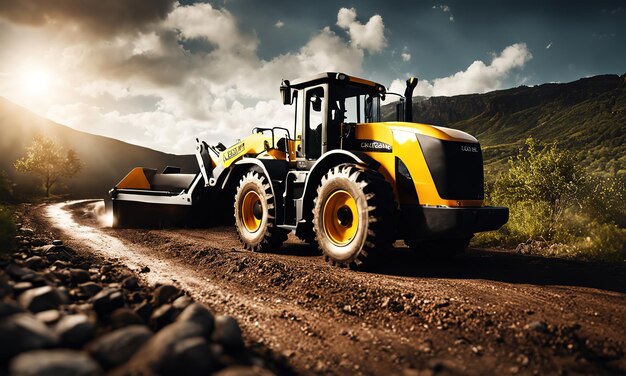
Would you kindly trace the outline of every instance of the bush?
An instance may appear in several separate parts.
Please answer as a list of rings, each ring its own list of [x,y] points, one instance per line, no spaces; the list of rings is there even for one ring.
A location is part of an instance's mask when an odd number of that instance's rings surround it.
[[[539,145],[530,137],[517,156],[509,160],[509,169],[497,176],[496,180],[486,185],[487,201],[491,204],[508,206],[510,210],[510,220],[500,231],[480,234],[476,237],[475,244],[513,246],[524,243],[524,249],[536,248],[536,253],[560,256],[613,261],[626,259],[626,232],[624,225],[626,214],[626,190],[623,179],[616,177],[598,177],[581,167],[575,154],[559,148],[557,144]]]
[[[14,249],[15,243],[16,227],[12,219],[12,214],[10,210],[4,207],[0,206],[0,254],[12,251]]]
[[[8,202],[12,199],[13,193],[13,184],[9,179],[5,171],[0,171],[0,203],[4,202]]]
[[[504,202],[510,206],[514,206],[512,216],[524,222],[513,222],[513,226],[521,226],[521,230],[530,230],[534,232],[523,232],[529,236],[541,236],[547,239],[554,237],[565,210],[573,205],[579,205],[579,194],[585,185],[585,173],[577,163],[575,156],[571,153],[559,149],[556,143],[539,149],[533,139],[526,139],[526,150],[521,150],[515,159],[509,159],[509,170],[498,176],[493,188],[493,199]],[[526,213],[515,213],[520,210]]]

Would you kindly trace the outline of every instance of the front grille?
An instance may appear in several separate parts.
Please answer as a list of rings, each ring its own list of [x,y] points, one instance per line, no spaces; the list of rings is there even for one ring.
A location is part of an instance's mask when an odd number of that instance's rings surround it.
[[[417,135],[420,146],[440,197],[444,199],[455,200],[475,200],[484,198],[484,182],[482,154],[479,143],[468,143],[452,141],[446,141],[423,135]]]

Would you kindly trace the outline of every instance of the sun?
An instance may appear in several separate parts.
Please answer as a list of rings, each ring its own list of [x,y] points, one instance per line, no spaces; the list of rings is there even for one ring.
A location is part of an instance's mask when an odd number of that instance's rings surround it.
[[[26,94],[35,96],[42,95],[47,93],[50,85],[51,78],[48,72],[42,69],[36,68],[32,68],[24,71],[21,76],[21,85],[23,90]]]

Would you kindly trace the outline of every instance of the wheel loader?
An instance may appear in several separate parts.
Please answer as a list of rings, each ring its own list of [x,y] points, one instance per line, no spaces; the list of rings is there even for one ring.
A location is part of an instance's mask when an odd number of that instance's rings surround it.
[[[233,223],[245,248],[260,252],[277,249],[293,231],[301,239],[318,247],[330,263],[340,266],[357,266],[371,258],[372,254],[381,254],[397,240],[402,239],[411,248],[451,254],[463,251],[475,233],[499,229],[508,219],[508,208],[484,206],[484,181],[481,148],[476,138],[459,130],[412,122],[412,95],[418,79],[411,77],[395,108],[395,121],[381,122],[381,102],[389,95],[384,86],[368,80],[341,73],[327,72],[313,77],[281,82],[280,91],[283,104],[293,107],[294,122],[286,127],[254,128],[251,135],[229,147],[198,141],[196,153],[199,169],[198,174],[181,174],[178,168],[168,167],[161,172],[148,168],[136,167],[110,191],[115,227],[160,227],[187,226],[201,222],[210,225]]]

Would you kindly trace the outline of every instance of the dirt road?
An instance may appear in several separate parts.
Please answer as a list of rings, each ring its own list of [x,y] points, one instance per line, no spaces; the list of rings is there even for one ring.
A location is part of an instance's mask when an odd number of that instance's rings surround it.
[[[118,260],[136,272],[148,283],[174,283],[187,290],[195,299],[234,316],[239,320],[249,344],[269,349],[273,357],[285,362],[294,373],[371,374],[618,374],[626,372],[626,267],[523,256],[505,252],[473,249],[453,260],[431,260],[399,246],[370,269],[356,272],[327,266],[317,251],[293,238],[273,253],[260,254],[243,251],[232,228],[159,230],[119,230],[108,228],[101,219],[102,201],[80,201],[38,207],[27,214],[76,250]]]

